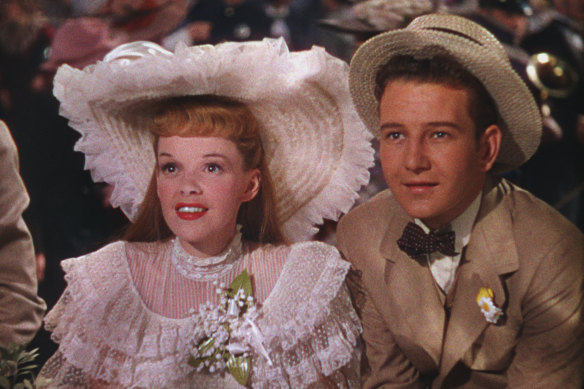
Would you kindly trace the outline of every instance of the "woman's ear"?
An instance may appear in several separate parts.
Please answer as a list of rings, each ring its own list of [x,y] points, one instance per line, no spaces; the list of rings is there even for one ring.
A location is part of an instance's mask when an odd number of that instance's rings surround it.
[[[486,172],[490,170],[495,162],[499,153],[502,137],[502,131],[498,125],[491,125],[485,130],[481,136],[479,147],[479,154],[481,171]]]
[[[248,181],[246,189],[242,195],[242,202],[246,202],[250,201],[258,195],[261,185],[261,173],[259,169],[252,169],[248,174]]]

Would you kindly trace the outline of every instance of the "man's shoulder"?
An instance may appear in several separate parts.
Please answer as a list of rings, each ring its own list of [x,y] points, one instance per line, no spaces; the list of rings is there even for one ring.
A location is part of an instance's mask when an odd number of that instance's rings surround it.
[[[378,250],[379,246],[386,235],[390,226],[396,223],[400,223],[406,212],[399,205],[392,194],[389,190],[384,190],[354,209],[346,215],[342,217],[337,228],[337,244],[340,250],[345,256],[349,256],[349,251],[354,252],[358,251],[362,254],[370,250]]]
[[[515,240],[526,244],[543,245],[552,245],[562,241],[582,244],[584,236],[578,228],[555,209],[529,192],[503,179],[495,189],[500,193],[497,208],[503,207],[495,212],[505,215],[510,219],[511,232]]]
[[[341,218],[340,223],[339,221],[340,226],[345,225],[372,224],[387,223],[386,218],[397,210],[401,209],[390,190],[386,189],[378,193],[364,203],[356,207],[347,214]]]

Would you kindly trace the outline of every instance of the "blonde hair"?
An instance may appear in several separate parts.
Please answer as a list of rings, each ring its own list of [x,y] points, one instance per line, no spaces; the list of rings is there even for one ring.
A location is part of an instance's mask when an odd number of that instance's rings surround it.
[[[244,239],[264,243],[281,243],[285,241],[277,219],[273,186],[267,165],[259,131],[259,125],[254,115],[245,104],[226,97],[206,95],[174,97],[158,104],[149,129],[155,136],[154,149],[157,150],[158,137],[177,136],[190,137],[194,136],[211,137],[222,137],[235,143],[243,158],[244,170],[259,169],[261,176],[260,189],[256,197],[250,201],[242,204],[238,213],[237,222],[242,225],[242,234]],[[128,227],[124,237],[127,241],[149,241],[164,240],[174,235],[164,220],[156,191],[156,175],[154,171],[146,194],[135,222]]]

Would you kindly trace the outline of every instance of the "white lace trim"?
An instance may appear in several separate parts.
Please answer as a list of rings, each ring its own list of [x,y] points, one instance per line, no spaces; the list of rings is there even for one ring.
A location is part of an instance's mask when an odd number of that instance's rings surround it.
[[[71,368],[93,378],[128,387],[163,387],[181,382],[194,382],[194,370],[187,363],[193,333],[192,328],[196,316],[183,319],[166,318],[149,311],[144,305],[132,284],[125,254],[125,242],[116,242],[89,256],[63,261],[68,287],[61,299],[45,319],[46,328],[53,333],[52,338],[60,344],[59,354],[66,363],[55,371],[43,371],[41,375],[52,378],[66,375]],[[355,348],[360,330],[360,324],[351,304],[343,283],[349,264],[342,260],[334,248],[318,243],[305,243],[292,246],[289,259],[275,287],[262,308],[264,316],[258,323],[274,366],[269,366],[264,357],[253,355],[251,381],[253,387],[304,387],[315,382],[320,376],[331,374],[357,357]]]
[[[235,235],[228,247],[219,255],[205,258],[200,258],[187,253],[176,236],[173,240],[173,253],[171,259],[176,268],[184,277],[195,280],[208,279],[216,279],[229,271],[242,259],[241,226],[238,225]]]

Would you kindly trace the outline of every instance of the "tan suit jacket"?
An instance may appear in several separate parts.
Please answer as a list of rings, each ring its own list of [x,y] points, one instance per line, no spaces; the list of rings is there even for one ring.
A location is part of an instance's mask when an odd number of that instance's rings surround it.
[[[0,346],[6,347],[12,343],[25,343],[30,341],[40,327],[45,308],[44,301],[37,296],[36,264],[31,237],[22,218],[22,213],[28,205],[29,198],[19,174],[17,153],[16,148],[9,132],[4,123],[0,120]]]
[[[479,213],[456,275],[455,285],[446,299],[436,286],[426,262],[411,259],[399,249],[396,242],[410,218],[387,190],[343,217],[338,228],[339,249],[358,271],[355,297],[364,327],[365,354],[364,387],[407,388],[434,387],[441,388],[581,388],[584,374],[584,237],[580,231],[548,206],[528,193],[505,181],[497,182],[493,179],[486,185]],[[497,324],[488,324],[475,301],[480,287],[492,288],[495,304],[503,309],[504,315]]]

